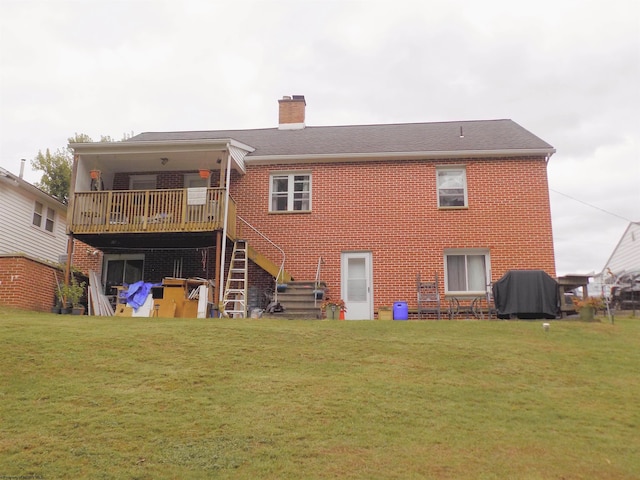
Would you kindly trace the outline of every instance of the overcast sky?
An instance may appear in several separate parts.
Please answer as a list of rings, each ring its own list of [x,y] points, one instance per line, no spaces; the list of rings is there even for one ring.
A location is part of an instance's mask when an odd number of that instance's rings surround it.
[[[0,0],[0,166],[18,174],[21,158],[33,159],[39,150],[63,148],[74,133],[86,133],[95,140],[106,134],[118,139],[130,132],[275,127],[277,123],[277,98],[300,93],[307,101],[306,125],[369,124],[510,118],[557,148],[548,166],[557,274],[600,272],[630,221],[640,221],[640,3],[636,0],[539,0],[532,2],[501,0],[272,1],[108,0],[59,1]],[[25,179],[35,183],[40,177],[27,164]]]

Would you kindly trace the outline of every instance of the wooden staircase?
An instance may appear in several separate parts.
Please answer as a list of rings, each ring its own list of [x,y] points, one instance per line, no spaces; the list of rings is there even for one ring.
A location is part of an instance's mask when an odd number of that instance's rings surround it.
[[[322,319],[322,313],[320,307],[323,300],[315,300],[316,281],[292,281],[287,283],[286,291],[277,293],[277,301],[285,308],[284,312],[266,314],[263,316],[274,318],[303,319]],[[322,281],[317,288],[320,290],[326,290],[326,285]]]

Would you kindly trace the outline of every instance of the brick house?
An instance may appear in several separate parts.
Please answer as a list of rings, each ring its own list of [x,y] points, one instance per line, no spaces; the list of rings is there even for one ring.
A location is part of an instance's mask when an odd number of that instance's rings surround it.
[[[55,302],[57,283],[65,280],[61,262],[67,250],[66,218],[67,206],[23,179],[22,174],[16,175],[0,167],[0,305],[38,311],[49,311]],[[90,269],[97,271],[101,268],[101,252],[77,241],[73,262],[77,270],[86,274]]]
[[[326,284],[328,298],[343,298],[347,306],[346,319],[373,319],[379,308],[404,300],[411,312],[417,309],[416,278],[437,279],[442,300],[484,297],[488,285],[512,269],[539,269],[556,276],[546,166],[554,148],[511,120],[339,126],[305,126],[305,97],[295,96],[280,99],[278,128],[214,131],[146,132],[119,143],[74,143],[75,158],[70,220],[70,235],[105,252],[104,283],[108,286],[141,278],[155,283],[167,276],[199,276],[215,281],[215,303],[222,302],[230,259],[235,240],[246,239],[249,249],[248,288],[269,289],[277,275],[283,282],[320,280]],[[90,180],[92,168],[101,171],[99,180]]]

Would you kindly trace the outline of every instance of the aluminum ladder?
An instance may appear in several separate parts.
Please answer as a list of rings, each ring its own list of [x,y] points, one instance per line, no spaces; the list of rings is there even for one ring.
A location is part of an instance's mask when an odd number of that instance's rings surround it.
[[[222,303],[223,316],[227,317],[238,318],[247,318],[247,295],[248,263],[247,244],[246,240],[239,240],[235,240]]]

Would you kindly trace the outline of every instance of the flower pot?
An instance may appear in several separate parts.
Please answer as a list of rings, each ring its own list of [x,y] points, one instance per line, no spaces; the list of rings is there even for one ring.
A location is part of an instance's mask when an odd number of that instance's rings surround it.
[[[210,171],[205,169],[200,169],[199,172],[199,176],[203,179],[208,179],[210,174]]]
[[[84,315],[85,311],[85,307],[81,305],[80,306],[76,306],[72,308],[71,314],[74,315]]]
[[[588,321],[586,322],[594,321],[595,317],[595,308],[588,306],[584,306],[579,309],[579,317],[581,321]]]
[[[62,309],[63,308],[59,305],[55,305],[55,306],[51,308],[51,313],[56,314],[60,314]]]
[[[91,179],[96,180],[99,178],[100,178],[101,172],[100,170],[91,170],[90,173]]]
[[[329,320],[339,320],[340,318],[340,311],[341,311],[339,307],[335,305],[330,305],[328,306],[327,306],[325,311],[326,317]]]

